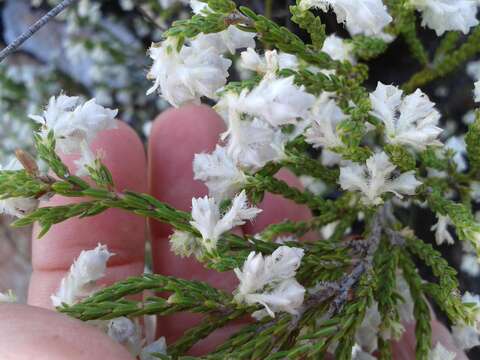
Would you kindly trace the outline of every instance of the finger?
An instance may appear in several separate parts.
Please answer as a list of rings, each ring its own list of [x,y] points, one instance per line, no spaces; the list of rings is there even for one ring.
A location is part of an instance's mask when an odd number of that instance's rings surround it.
[[[225,130],[223,122],[215,112],[206,106],[188,106],[181,109],[172,109],[163,113],[158,117],[153,126],[149,146],[149,187],[152,195],[178,209],[190,212],[192,197],[200,197],[208,194],[208,190],[202,182],[193,180],[193,172],[192,165],[194,154],[213,151],[221,132]],[[163,274],[174,275],[188,279],[207,280],[214,281],[219,286],[228,288],[232,287],[231,281],[225,281],[225,276],[214,271],[207,270],[199,263],[190,259],[181,259],[170,252],[168,238],[173,229],[167,224],[151,221],[152,242],[155,271]]]
[[[156,120],[152,128],[149,146],[149,183],[150,193],[160,200],[165,202],[179,209],[190,212],[192,197],[204,196],[208,193],[207,188],[201,182],[193,180],[192,162],[195,153],[208,152],[213,151],[219,139],[219,134],[225,130],[223,121],[213,110],[205,106],[189,106],[179,109],[172,109],[161,114]],[[154,266],[154,271],[162,274],[173,275],[186,279],[193,279],[206,281],[217,287],[231,292],[238,282],[232,272],[226,273],[220,273],[206,269],[194,259],[182,259],[174,255],[170,250],[168,238],[172,231],[171,227],[162,223],[150,221]],[[186,329],[190,328],[199,321],[200,317],[187,314],[179,314],[169,317],[164,317],[159,321],[161,326],[161,335],[166,335],[169,342],[178,338]],[[204,349],[213,343],[210,339],[202,344]],[[220,335],[216,334],[211,337],[226,335],[224,331]]]
[[[51,307],[50,295],[56,291],[61,279],[66,273],[75,258],[79,255],[82,250],[95,248],[98,243],[106,244],[110,251],[116,254],[109,260],[107,273],[102,283],[110,283],[143,272],[144,260],[145,222],[142,218],[114,208],[96,216],[80,219],[71,219],[52,227],[48,234],[37,240],[38,227],[34,228],[32,252],[33,273],[31,279],[29,291],[29,304],[45,307]],[[143,144],[133,130],[123,123],[119,122],[118,128],[102,132],[94,142],[92,146],[93,150],[101,149],[105,154],[103,161],[111,171],[117,190],[121,191],[127,189],[140,192],[146,192],[146,162]],[[85,201],[85,199],[56,196],[43,205],[50,206],[56,206]],[[69,156],[64,158],[68,166],[73,169],[73,157]]]
[[[395,360],[409,360],[415,358],[416,339],[415,336],[415,323],[405,324],[405,331],[401,339],[392,343],[392,351]],[[431,344],[433,349],[439,341],[445,349],[451,352],[456,354],[455,360],[466,360],[468,359],[463,351],[456,346],[450,333],[445,326],[436,320],[431,321],[432,333],[432,339]]]
[[[87,324],[58,313],[32,306],[8,304],[2,304],[0,308],[0,358],[6,360],[62,360],[66,359],[73,360],[102,360],[106,359],[129,360],[134,360],[125,349],[99,330]]]
[[[311,216],[311,212],[307,206],[297,204],[279,195],[275,195],[270,193],[266,193],[264,198],[259,207],[264,210],[255,218],[253,222],[245,224],[243,227],[243,232],[251,234],[255,234],[263,230],[268,225],[281,222],[285,220],[297,221],[308,220]],[[279,179],[284,181],[291,186],[303,190],[301,183],[295,175],[283,168],[276,176]]]

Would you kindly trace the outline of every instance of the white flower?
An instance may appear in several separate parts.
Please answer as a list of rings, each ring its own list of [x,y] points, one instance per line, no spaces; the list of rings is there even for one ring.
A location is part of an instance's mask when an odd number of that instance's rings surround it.
[[[347,117],[332,99],[325,100],[321,98],[315,103],[312,109],[312,118],[313,122],[311,127],[305,133],[306,137],[305,141],[313,145],[314,148],[324,147],[327,148],[343,147],[344,145],[337,132],[336,128],[339,123]]]
[[[465,303],[473,304],[476,308],[478,312],[478,316],[480,316],[480,295],[471,293],[467,291],[462,295],[462,302]],[[480,321],[480,317],[479,317],[476,319]]]
[[[234,121],[257,118],[267,123],[275,129],[285,124],[301,125],[308,116],[310,108],[315,101],[315,97],[305,91],[303,86],[296,86],[294,83],[294,77],[282,78],[277,78],[274,72],[268,72],[257,86],[249,92],[246,88],[239,94],[232,92],[225,93],[215,107],[215,109],[223,118],[229,126],[229,130],[223,135],[223,138],[227,137],[231,130],[232,124],[235,125]],[[295,132],[299,129],[295,126]]]
[[[283,244],[291,242],[298,242],[299,240],[298,238],[292,235],[286,235],[284,236],[279,236],[275,238],[274,242],[277,244]],[[260,239],[262,238],[260,237],[256,237]]]
[[[79,17],[87,19],[89,23],[98,23],[101,18],[102,15],[100,9],[100,4],[91,2],[90,0],[80,0],[77,7],[78,15]]]
[[[388,192],[394,193],[397,197],[402,198],[402,194],[409,195],[415,195],[415,190],[421,183],[415,178],[414,171],[409,171],[402,174],[394,179],[391,178],[392,174],[396,167],[390,162],[386,153],[382,152],[373,155],[366,161],[366,165],[352,164],[340,168],[340,179],[339,177],[340,186],[345,190],[359,191],[363,194],[362,198],[365,204],[370,205],[378,205],[383,202],[381,195]]]
[[[284,311],[293,314],[297,314],[299,309],[303,303],[305,288],[296,281],[295,276],[296,272],[300,265],[304,253],[303,249],[282,246],[277,249],[269,256],[265,257],[260,253],[251,252],[245,262],[242,269],[236,268],[234,271],[240,283],[236,291],[235,300],[249,304],[259,303],[263,305],[270,316],[273,317],[276,312]]]
[[[184,4],[188,4],[189,2],[189,0],[159,0],[159,3],[162,9],[166,9],[174,5],[175,4],[181,3]],[[202,2],[195,0],[191,0],[191,2],[199,2],[197,3],[203,4]],[[130,0],[129,0],[127,1],[132,1]]]
[[[474,109],[467,111],[462,117],[462,122],[467,125],[471,124],[475,121],[476,117],[476,113]]]
[[[330,151],[329,150],[324,148],[322,151],[321,156],[321,161],[322,165],[327,166],[334,166],[340,164],[342,157],[337,153]]]
[[[0,214],[4,214],[18,217],[22,217],[27,213],[33,210],[37,206],[37,202],[35,199],[18,197],[12,198],[2,199],[0,196]],[[13,159],[5,166],[0,165],[0,171],[12,171],[23,170],[21,163],[17,159]]]
[[[151,137],[150,136],[154,121],[149,121],[147,123],[146,121],[142,127],[142,129],[143,135],[147,138]]]
[[[471,196],[474,201],[476,202],[480,202],[480,182],[478,181],[472,181],[470,185]]]
[[[266,51],[264,57],[260,56],[254,49],[249,47],[247,50],[242,52],[240,64],[243,68],[254,71],[261,74],[264,74],[268,72],[275,72],[286,68],[296,70],[298,67],[298,60],[296,56],[282,52],[278,53],[276,50]]]
[[[451,136],[445,143],[445,148],[452,150],[456,153],[453,157],[453,161],[454,161],[456,165],[457,171],[462,172],[467,169],[467,163],[465,157],[464,159],[464,154],[466,154],[466,144],[464,138],[456,136]]]
[[[245,224],[246,220],[252,220],[261,210],[254,207],[248,207],[246,193],[244,190],[233,199],[231,208],[222,216],[221,216],[219,207],[215,200],[206,196],[203,198],[192,198],[192,216],[193,220],[189,223],[198,230],[202,236],[205,248],[210,251],[215,249],[218,240],[221,235],[237,226]]]
[[[184,45],[180,50],[177,49],[178,45],[178,39],[174,38],[169,38],[160,44],[153,44],[149,51],[149,55],[153,60],[153,64],[147,76],[150,79],[156,80],[154,84],[147,92],[148,95],[159,89],[161,96],[167,100],[173,106],[177,107],[190,102],[199,103],[202,96],[214,98],[217,90],[225,85],[228,74],[228,70],[231,64],[231,60],[226,59],[211,47],[200,49]]]
[[[377,341],[378,333],[381,322],[381,317],[378,310],[378,303],[374,302],[367,310],[365,316],[361,325],[358,329],[355,335],[355,340],[361,347],[363,349],[370,353],[376,350],[378,346]]]
[[[170,236],[169,240],[172,252],[176,255],[182,257],[188,257],[192,255],[199,257],[202,255],[202,249],[201,244],[197,238],[193,235],[187,232],[175,230],[173,234]]]
[[[284,146],[287,139],[280,129],[274,129],[266,123],[254,117],[253,121],[245,120],[241,120],[236,116],[230,118],[228,130],[223,136],[228,137],[227,150],[229,156],[241,166],[251,170],[256,170],[261,168],[270,161],[276,161],[281,160],[284,156]]]
[[[445,31],[461,31],[465,34],[469,33],[470,28],[478,24],[478,20],[476,19],[478,3],[478,0],[410,0],[410,2],[418,11],[422,12],[422,26],[426,26],[434,30],[438,36],[442,35]]]
[[[120,6],[121,6],[123,10],[130,11],[134,9],[135,5],[133,1],[134,0],[120,0]]]
[[[472,311],[475,316],[475,324],[472,326],[464,324],[456,324],[452,328],[452,334],[456,344],[463,349],[469,349],[475,346],[480,345],[479,336],[480,328],[479,330],[480,314],[480,296],[465,292],[462,297],[462,303],[474,305]]]
[[[454,325],[452,328],[452,335],[456,345],[463,350],[467,350],[479,345],[480,345],[479,334],[475,328],[470,326]]]
[[[191,46],[199,51],[208,48],[214,48],[219,55],[227,52],[234,55],[237,49],[246,48],[255,48],[255,39],[256,34],[254,33],[243,31],[239,29],[235,26],[231,25],[226,29],[220,32],[216,33],[204,34],[202,33],[195,37],[191,42]]]
[[[79,152],[81,144],[85,140],[89,145],[99,132],[107,129],[116,128],[115,117],[119,111],[106,108],[98,104],[92,99],[83,104],[79,104],[79,98],[62,95],[56,97],[51,97],[48,105],[42,116],[36,115],[30,115],[30,118],[42,125],[39,134],[45,138],[52,129],[56,139],[56,150],[68,154]]]
[[[261,73],[266,73],[267,69],[265,59],[262,58],[259,53],[256,52],[254,48],[248,48],[244,51],[240,53],[240,66],[246,69]]]
[[[434,108],[435,104],[430,101],[426,95],[418,89],[412,94],[407,96],[402,99],[403,91],[392,85],[385,85],[379,82],[375,91],[370,94],[370,98],[373,110],[371,114],[379,119],[385,124],[386,140],[390,143],[395,144],[408,145],[418,150],[422,150],[429,145],[438,145],[442,144],[436,139],[443,130],[437,126],[440,118],[439,112]]]
[[[235,162],[227,153],[226,149],[218,145],[215,150],[210,154],[195,154],[193,163],[194,179],[204,181],[209,190],[210,196],[214,197],[217,201],[221,201],[234,195],[240,189],[246,180],[246,175],[237,167]]]
[[[377,358],[364,351],[362,349],[356,342],[352,349],[352,360],[374,360]]]
[[[432,231],[435,230],[435,236],[436,242],[439,246],[445,242],[448,244],[454,244],[454,239],[450,233],[448,229],[448,226],[453,224],[452,223],[449,216],[444,216],[440,214],[437,213],[438,222],[434,225],[431,228]]]
[[[353,45],[347,42],[343,39],[333,34],[328,36],[327,36],[324,42],[323,46],[321,50],[329,55],[333,60],[342,61],[348,61],[353,64],[356,64],[356,60],[353,54]]]
[[[474,91],[474,98],[475,102],[480,102],[480,80],[476,82],[475,81],[474,86],[475,86]]]
[[[429,360],[453,360],[456,358],[456,354],[452,352],[450,352],[439,342],[438,341],[435,347],[435,348],[430,351],[429,356]]]
[[[105,276],[106,264],[109,258],[115,254],[108,252],[107,246],[99,244],[95,249],[81,252],[79,256],[74,262],[70,268],[69,273],[62,280],[59,288],[55,294],[50,297],[54,306],[59,306],[63,304],[71,305],[85,297],[89,296],[96,288],[96,281]]]
[[[303,187],[307,190],[316,195],[321,195],[325,193],[327,189],[327,186],[323,181],[308,175],[302,175],[298,177]]]
[[[328,239],[334,234],[337,227],[339,223],[339,221],[334,221],[324,226],[320,229],[320,233],[323,239]]]
[[[133,321],[126,317],[119,317],[109,321],[107,327],[107,334],[114,340],[118,343],[123,345],[134,357],[140,354],[142,348],[143,342],[141,335],[141,329],[137,321]]]
[[[266,310],[260,310],[251,314],[255,319],[259,320],[268,315],[274,318],[275,312],[286,312],[292,314],[298,314],[298,309],[302,306],[304,298],[305,290],[303,286],[298,283],[295,279],[289,279],[281,282],[273,288],[273,290],[261,293],[256,293],[245,296],[245,302],[251,304],[258,303],[264,306]]]
[[[392,21],[392,17],[388,14],[387,9],[381,0],[302,0],[300,3],[301,8],[308,9],[315,6],[326,13],[331,7],[336,14],[338,23],[344,23],[351,35],[363,34],[368,36],[380,34],[385,26],[386,26]]]
[[[403,301],[398,307],[400,318],[401,323],[412,323],[415,319],[413,315],[414,305],[409,286],[401,272],[397,270],[396,279],[396,291],[403,297]]]
[[[140,354],[140,360],[155,360],[159,358],[151,355],[151,353],[158,353],[162,354],[167,355],[167,346],[166,342],[165,337],[160,337],[160,338],[148,345],[143,348]]]
[[[192,8],[192,12],[195,14],[200,14],[203,10],[208,8],[208,4],[204,2],[197,0],[190,0],[190,7]]]
[[[214,107],[215,111],[221,116],[227,125],[228,125],[231,119],[235,119],[239,118],[242,111],[244,107],[244,99],[248,93],[248,89],[243,89],[239,95],[233,91],[228,91],[222,94],[216,105]],[[225,133],[221,138],[225,138]]]
[[[12,290],[9,290],[5,293],[0,292],[0,304],[5,303],[15,303],[17,302],[17,298],[15,294],[14,294]]]
[[[467,63],[466,70],[467,75],[475,81],[479,81],[480,79],[480,60],[476,61],[471,61]]]
[[[479,276],[480,272],[480,266],[477,255],[475,254],[471,254],[467,253],[462,256],[462,260],[460,268],[462,271],[473,277]]]
[[[282,125],[295,123],[298,118],[304,118],[308,116],[308,111],[315,101],[315,97],[305,91],[304,87],[295,85],[293,76],[285,78],[278,78],[274,76],[265,76],[263,80],[243,99],[242,106],[243,112],[259,117],[267,122],[275,128]]]

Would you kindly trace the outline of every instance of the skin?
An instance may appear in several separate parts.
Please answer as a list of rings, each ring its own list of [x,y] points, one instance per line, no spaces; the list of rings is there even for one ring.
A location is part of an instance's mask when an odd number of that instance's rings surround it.
[[[151,239],[155,272],[206,281],[217,287],[230,291],[234,289],[238,283],[233,273],[221,274],[206,270],[194,260],[177,258],[169,250],[168,238],[172,230],[168,225],[153,221],[147,224],[143,218],[118,210],[109,210],[102,214],[91,218],[69,220],[55,226],[40,240],[36,239],[38,228],[33,229],[32,258],[33,271],[29,291],[29,305],[0,305],[0,358],[5,360],[46,359],[102,360],[106,359],[131,360],[131,356],[121,347],[95,328],[51,310],[50,294],[54,293],[73,261],[83,249],[92,249],[99,243],[105,244],[116,255],[109,260],[106,277],[101,282],[107,285],[124,278],[144,273],[144,243],[147,236]],[[195,153],[212,151],[224,126],[223,122],[214,111],[205,106],[188,106],[163,112],[154,122],[148,148],[148,163],[142,143],[134,131],[119,121],[117,129],[105,131],[99,135],[93,145],[93,149],[104,149],[104,162],[112,172],[118,191],[127,189],[139,192],[147,192],[181,210],[191,211],[191,198],[206,195],[208,190],[201,182],[193,180],[192,161]],[[287,219],[298,220],[310,218],[309,209],[268,193],[260,206],[264,211],[254,221],[236,230],[239,234],[260,232],[267,224]],[[179,314],[160,319],[158,330],[159,335],[166,336],[168,342],[175,341],[185,330],[199,321],[199,317],[186,314]],[[241,324],[236,323],[216,332],[193,348],[191,354],[200,354],[212,348],[239,328]],[[415,341],[411,325],[401,341],[394,345],[395,359],[414,359]],[[438,340],[451,351],[455,349],[448,331],[435,320],[433,327],[434,345]],[[60,205],[82,200],[54,196],[46,205]],[[297,179],[289,172],[282,172],[278,176],[293,186],[300,187]],[[63,157],[67,164],[73,169],[73,157]],[[459,350],[457,359],[467,359]]]

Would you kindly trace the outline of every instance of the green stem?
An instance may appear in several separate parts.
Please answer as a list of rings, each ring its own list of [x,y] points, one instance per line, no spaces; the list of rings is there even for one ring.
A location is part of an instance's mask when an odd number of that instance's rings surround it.
[[[268,241],[272,241],[276,237],[282,234],[294,234],[299,237],[312,230],[318,229],[338,219],[338,214],[335,212],[327,212],[321,215],[305,221],[300,221],[296,222],[287,220],[281,223],[276,224],[272,224],[266,227],[262,232],[260,236],[262,240]]]
[[[445,56],[452,51],[455,47],[461,35],[462,34],[458,31],[453,31],[447,33],[442,40],[440,44],[437,48],[434,57],[433,63],[435,64],[443,60],[444,60]]]
[[[267,191],[271,193],[280,195],[298,204],[307,205],[312,209],[319,210],[323,212],[330,208],[328,201],[307,191],[303,192],[295,188],[291,187],[285,182],[272,177],[268,177],[257,174],[248,178],[246,188],[248,190],[263,191]]]
[[[400,32],[407,44],[410,49],[413,56],[419,61],[421,65],[425,66],[429,63],[428,54],[422,42],[418,37],[416,29],[416,18],[414,13],[410,11],[409,13],[404,15],[401,26]]]
[[[216,330],[223,327],[228,323],[237,319],[246,313],[243,311],[235,311],[230,313],[219,316],[208,316],[198,325],[187,330],[182,337],[168,348],[168,354],[173,357],[181,355],[188,351],[194,344],[207,337]]]
[[[480,52],[480,25],[473,30],[473,31],[464,44],[457,50],[432,67],[427,67],[412,76],[402,87],[407,93],[411,93],[416,89],[421,87],[436,79],[444,76],[454,71],[460,65],[475,55]]]
[[[430,311],[422,290],[422,280],[418,273],[415,265],[408,254],[402,250],[399,264],[402,268],[404,277],[408,284],[414,305],[414,314],[416,321],[415,331],[416,341],[416,359],[426,360],[430,351],[431,335],[432,331],[430,321]]]
[[[103,289],[80,303],[73,305],[65,305],[58,308],[59,311],[84,321],[100,319],[111,319],[121,316],[128,316],[135,317],[152,314],[166,315],[183,311],[215,313],[228,313],[253,311],[256,307],[240,305],[234,302],[232,296],[203,282],[186,280],[157,274],[153,275],[145,275],[130,278]],[[157,292],[168,292],[174,294],[167,299],[160,297],[149,297],[142,301],[125,300],[126,296],[142,293],[145,289]]]
[[[308,175],[313,177],[324,181],[330,184],[336,184],[338,179],[339,173],[339,169],[330,169],[322,165],[317,161],[308,156],[303,154],[299,152],[288,152],[286,159],[282,161],[282,165],[286,166],[296,174],[299,175]]]

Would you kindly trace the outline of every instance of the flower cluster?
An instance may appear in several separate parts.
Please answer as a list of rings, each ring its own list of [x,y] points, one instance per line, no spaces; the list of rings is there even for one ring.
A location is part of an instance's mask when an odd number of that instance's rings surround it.
[[[406,172],[395,178],[392,177],[395,167],[389,160],[386,153],[382,152],[375,154],[367,160],[365,165],[352,164],[340,167],[340,186],[345,190],[357,191],[361,192],[364,203],[371,205],[377,205],[383,202],[381,195],[385,193],[390,192],[401,198],[405,195],[414,195],[416,189],[421,183],[416,179],[413,171]]]
[[[61,94],[57,97],[52,97],[42,115],[30,115],[31,119],[40,124],[40,129],[38,133],[42,138],[46,139],[51,131],[55,135],[56,145],[55,150],[65,154],[81,154],[81,156],[76,162],[78,175],[87,175],[86,166],[91,166],[96,158],[89,147],[99,132],[109,129],[116,128],[115,117],[119,111],[106,108],[96,103],[95,98],[79,105],[80,99],[77,97],[72,97]]]
[[[97,104],[94,99],[90,100],[83,104],[79,105],[79,97],[60,96],[51,98],[43,115],[30,115],[30,118],[39,123],[41,127],[39,132],[40,136],[46,138],[51,130],[55,134],[57,147],[56,150],[62,153],[71,154],[80,151],[82,143],[90,144],[97,134],[103,130],[115,127],[114,119],[118,111],[105,108]]]
[[[328,11],[330,7],[336,13],[338,23],[345,23],[347,29],[351,35],[355,35],[362,34],[371,36],[380,35],[383,29],[392,21],[392,17],[388,14],[387,9],[381,0],[361,0],[352,2],[347,0],[302,0],[300,3],[302,8],[307,9],[314,7],[318,8],[323,11]]]
[[[478,7],[477,1],[473,0],[460,0],[456,1],[442,0],[409,0],[411,5],[413,6],[422,13],[422,26],[426,26],[434,30],[438,36],[439,36],[448,31],[453,31],[457,30],[467,34],[471,27],[478,25],[477,15]]]
[[[414,93],[409,95],[402,99],[403,91],[391,85],[386,85],[379,83],[375,91],[370,94],[370,98],[372,105],[372,110],[371,114],[379,119],[384,123],[386,140],[388,143],[409,146],[417,150],[423,150],[428,146],[441,144],[437,139],[443,130],[437,126],[441,115],[434,107],[435,106],[421,90],[417,89]]]
[[[202,198],[196,198],[192,199],[192,219],[191,224],[202,236],[204,246],[207,251],[211,251],[215,249],[218,241],[222,234],[231,230],[237,226],[245,224],[246,220],[252,220],[261,210],[253,207],[253,208],[248,207],[246,193],[243,191],[233,199],[231,207],[226,213],[221,216],[219,206],[213,198],[206,197]]]
[[[472,311],[475,313],[475,321],[473,325],[462,324],[458,324],[452,327],[452,331],[454,339],[457,345],[462,349],[470,349],[476,346],[480,345],[480,297],[477,295],[473,295],[466,291],[462,298],[463,302],[473,305],[474,307]]]
[[[172,105],[177,107],[189,102],[199,102],[201,97],[216,98],[216,91],[226,83],[228,75],[228,70],[232,64],[231,60],[224,57],[225,53],[233,53],[240,48],[255,47],[254,34],[245,33],[234,26],[229,26],[225,31],[213,34],[200,34],[190,41],[188,45],[182,44],[180,38],[170,37],[159,44],[153,44],[148,53],[153,60],[153,65],[147,77],[155,81],[154,85],[148,90],[147,94],[152,93],[158,89],[163,97]],[[193,2],[192,8],[197,14],[205,10],[205,3]]]
[[[303,129],[307,126],[307,120],[310,115],[309,109],[314,105],[315,97],[306,92],[304,88],[295,85],[293,77],[282,78],[277,76],[277,71],[287,64],[294,65],[293,57],[280,54],[275,51],[267,51],[263,60],[251,47],[242,53],[242,62],[248,69],[256,69],[263,77],[256,87],[251,90],[245,89],[239,94],[232,92],[226,92],[222,94],[215,108],[227,123],[227,131],[221,136],[226,145],[217,147],[212,154],[199,154],[195,156],[194,163],[195,178],[204,181],[208,187],[211,195],[217,199],[222,200],[232,195],[242,187],[246,180],[246,172],[256,172],[269,162],[279,161],[285,157],[284,148],[288,141],[294,138]],[[284,132],[285,126],[295,126],[295,131],[288,133]]]
[[[245,262],[242,269],[236,268],[235,273],[240,282],[235,296],[237,300],[251,304],[258,303],[264,306],[266,311],[259,311],[253,314],[254,317],[261,318],[268,313],[271,317],[275,317],[275,312],[283,311],[293,314],[298,314],[303,303],[305,291],[304,287],[298,283],[295,277],[296,272],[300,265],[304,252],[302,249],[281,246],[270,255],[264,258],[260,253],[251,252]]]

